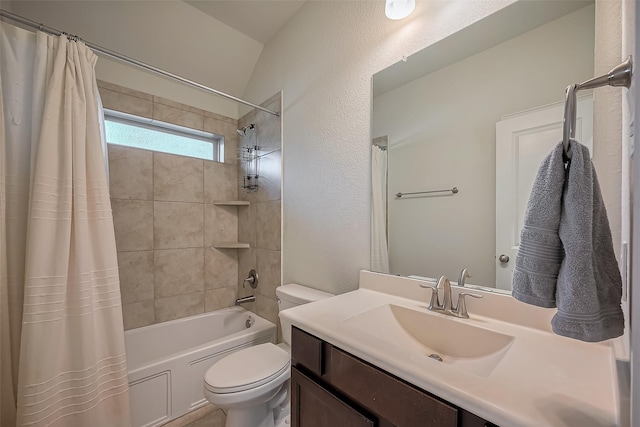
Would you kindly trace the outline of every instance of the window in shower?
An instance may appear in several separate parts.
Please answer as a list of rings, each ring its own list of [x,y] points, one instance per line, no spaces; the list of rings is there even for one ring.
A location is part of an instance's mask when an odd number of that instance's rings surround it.
[[[196,130],[155,120],[110,110],[105,110],[105,127],[107,143],[111,144],[143,149],[215,161],[222,161],[224,140],[223,136]]]

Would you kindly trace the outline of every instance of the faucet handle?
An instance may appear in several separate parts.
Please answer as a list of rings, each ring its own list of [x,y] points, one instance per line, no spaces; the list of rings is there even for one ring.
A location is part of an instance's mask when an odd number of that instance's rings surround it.
[[[439,299],[438,287],[435,284],[434,286],[425,284],[420,284],[420,287],[423,288],[431,289],[432,292],[430,302],[428,308],[430,310],[441,308],[441,305]],[[431,282],[429,283],[433,283],[435,282]]]
[[[459,286],[464,287],[466,278],[468,278],[472,277],[468,270],[465,268],[463,268],[460,273],[459,276],[459,278],[457,284]]]
[[[456,308],[453,310],[455,315],[458,317],[467,319],[469,317],[466,306],[466,302],[465,297],[468,296],[475,298],[483,298],[483,296],[479,294],[473,293],[463,292],[458,295],[458,300]]]

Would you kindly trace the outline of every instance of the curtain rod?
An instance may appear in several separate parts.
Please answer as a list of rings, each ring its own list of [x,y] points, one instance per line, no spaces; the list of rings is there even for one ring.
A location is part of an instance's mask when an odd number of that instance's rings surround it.
[[[14,21],[33,28],[51,35],[58,36],[64,34],[69,36],[76,40],[81,40],[90,48],[98,53],[138,67],[197,88],[226,98],[268,113],[273,115],[279,117],[280,113],[271,110],[228,94],[193,81],[126,56],[82,39],[77,36],[68,34],[42,24],[1,9],[0,10],[0,17],[13,20]]]

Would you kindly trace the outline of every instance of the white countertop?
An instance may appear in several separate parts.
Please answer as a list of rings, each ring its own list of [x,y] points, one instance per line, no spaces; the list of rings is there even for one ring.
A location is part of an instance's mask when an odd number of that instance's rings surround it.
[[[388,276],[393,282],[393,288],[386,288],[384,276],[364,271],[359,290],[280,312],[282,319],[400,378],[502,427],[514,427],[523,426],[610,427],[618,425],[617,406],[617,387],[612,342],[592,344],[558,336],[540,326],[550,319],[550,311],[527,306],[512,299],[497,300],[488,294],[481,300],[468,301],[470,319],[447,318],[455,322],[467,322],[472,325],[513,336],[514,340],[496,367],[487,375],[476,375],[405,350],[403,346],[395,346],[380,338],[375,330],[365,331],[351,327],[345,320],[376,307],[389,304],[425,312],[429,291],[418,287],[419,281]],[[491,317],[478,314],[483,303],[501,315]],[[505,316],[515,315],[519,312],[524,321],[515,323],[503,320]]]

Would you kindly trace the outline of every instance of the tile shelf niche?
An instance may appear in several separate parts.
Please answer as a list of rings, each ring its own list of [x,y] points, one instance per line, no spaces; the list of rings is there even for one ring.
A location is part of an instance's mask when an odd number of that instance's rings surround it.
[[[219,201],[213,202],[213,205],[224,206],[246,206],[250,205],[250,201],[242,201],[236,200],[234,201]]]
[[[219,249],[250,249],[250,243],[235,242],[214,242],[213,247]],[[214,205],[221,206],[250,206],[250,201],[232,200],[230,201],[219,201],[213,202]]]
[[[218,249],[247,249],[251,248],[249,243],[236,242],[214,242],[213,246],[211,247]]]

